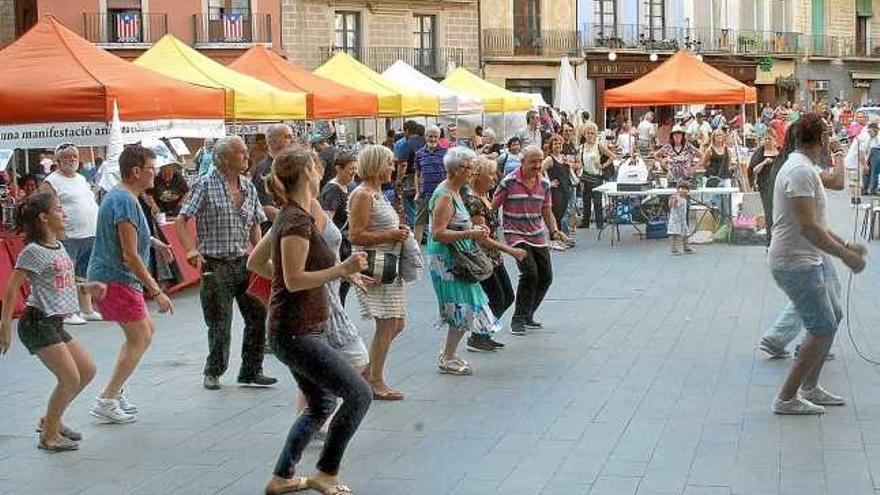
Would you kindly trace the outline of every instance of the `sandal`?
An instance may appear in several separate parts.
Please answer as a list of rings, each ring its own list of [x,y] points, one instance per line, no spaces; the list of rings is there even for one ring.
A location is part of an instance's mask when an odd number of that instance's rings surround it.
[[[267,486],[265,490],[265,495],[277,495],[299,491],[302,491],[311,488],[309,481],[307,477],[294,477],[289,481],[296,481],[293,485],[281,488],[282,489],[271,489]]]
[[[401,392],[393,390],[389,390],[385,392],[379,392],[374,389],[373,392],[373,400],[390,401],[399,401],[404,399],[404,394]]]
[[[331,486],[325,490],[320,487],[313,487],[324,495],[354,495],[354,492],[350,488],[345,485],[339,485]]]
[[[63,436],[59,436],[59,439],[53,443],[48,443],[45,439],[41,438],[38,445],[38,449],[48,451],[46,452],[55,453],[78,450],[78,443]]]
[[[70,440],[75,441],[81,441],[83,437],[81,433],[66,426],[63,423],[59,431],[60,435]],[[40,418],[39,422],[35,430],[38,433],[42,433],[43,429],[43,418]]]

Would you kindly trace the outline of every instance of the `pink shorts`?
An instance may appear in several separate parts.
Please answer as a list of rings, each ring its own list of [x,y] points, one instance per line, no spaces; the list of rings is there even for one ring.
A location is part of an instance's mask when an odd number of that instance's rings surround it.
[[[103,317],[104,321],[112,321],[120,323],[130,323],[140,321],[147,319],[149,315],[147,309],[146,302],[143,293],[125,284],[117,282],[109,282],[107,285],[107,291],[105,297],[99,300],[95,300],[95,303]]]

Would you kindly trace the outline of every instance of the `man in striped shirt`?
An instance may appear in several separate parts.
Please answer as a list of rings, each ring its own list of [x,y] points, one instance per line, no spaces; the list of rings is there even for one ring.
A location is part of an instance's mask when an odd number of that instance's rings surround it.
[[[568,241],[568,237],[559,230],[552,212],[551,185],[542,170],[543,153],[539,147],[533,145],[524,148],[521,168],[503,179],[498,185],[493,200],[494,208],[503,207],[502,223],[506,244],[525,250],[527,254],[518,264],[520,275],[516,296],[515,310],[511,325],[511,332],[515,335],[525,335],[526,329],[539,329],[543,325],[534,319],[534,314],[544,298],[552,282],[552,267],[547,237],[548,232],[551,240]]]

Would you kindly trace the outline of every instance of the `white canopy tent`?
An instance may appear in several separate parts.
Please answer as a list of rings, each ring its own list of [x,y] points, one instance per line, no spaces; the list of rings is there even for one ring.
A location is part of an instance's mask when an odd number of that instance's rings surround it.
[[[483,104],[482,99],[456,92],[444,86],[423,74],[405,62],[400,59],[382,73],[383,77],[393,82],[409,88],[415,91],[430,94],[440,98],[440,116],[450,116],[472,114],[479,114],[483,112]]]

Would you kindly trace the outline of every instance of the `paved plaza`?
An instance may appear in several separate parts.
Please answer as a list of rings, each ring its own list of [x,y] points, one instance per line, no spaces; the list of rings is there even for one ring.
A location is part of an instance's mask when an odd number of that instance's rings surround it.
[[[767,271],[763,247],[714,245],[699,247],[697,256],[670,257],[663,241],[637,241],[624,229],[624,243],[616,248],[592,238],[574,250],[554,255],[555,282],[539,316],[547,327],[524,337],[501,336],[509,347],[495,354],[466,353],[476,370],[473,377],[439,375],[434,366],[444,335],[432,327],[437,310],[431,286],[424,280],[409,290],[411,318],[406,332],[393,347],[388,366],[390,383],[408,394],[401,403],[374,402],[343,463],[343,477],[360,495],[485,495],[591,494],[595,495],[880,494],[880,373],[857,357],[843,327],[834,349],[838,358],[827,366],[824,380],[829,389],[848,397],[849,406],[829,409],[824,417],[778,417],[770,413],[771,402],[790,362],[767,360],[755,347],[761,333],[784,304]],[[72,330],[96,356],[99,376],[70,409],[66,422],[84,431],[80,452],[50,455],[37,450],[34,426],[54,380],[15,340],[11,353],[0,361],[0,494],[260,494],[293,419],[296,391],[289,373],[272,356],[266,359],[267,372],[282,379],[277,388],[262,390],[234,386],[237,357],[219,392],[204,391],[200,382],[207,341],[195,290],[176,297],[174,317],[158,315],[154,344],[128,389],[141,411],[138,423],[119,426],[97,425],[87,413],[93,398],[108,378],[122,334],[111,324],[92,324]],[[854,286],[852,327],[856,339],[869,355],[880,356],[880,340],[875,335],[880,274],[875,255]],[[831,212],[838,231],[851,236],[852,218],[845,196],[834,194]],[[312,471],[318,448],[313,444],[302,464],[304,474]],[[239,351],[241,322],[237,318],[234,354]],[[361,332],[368,341],[373,325],[362,322]]]

